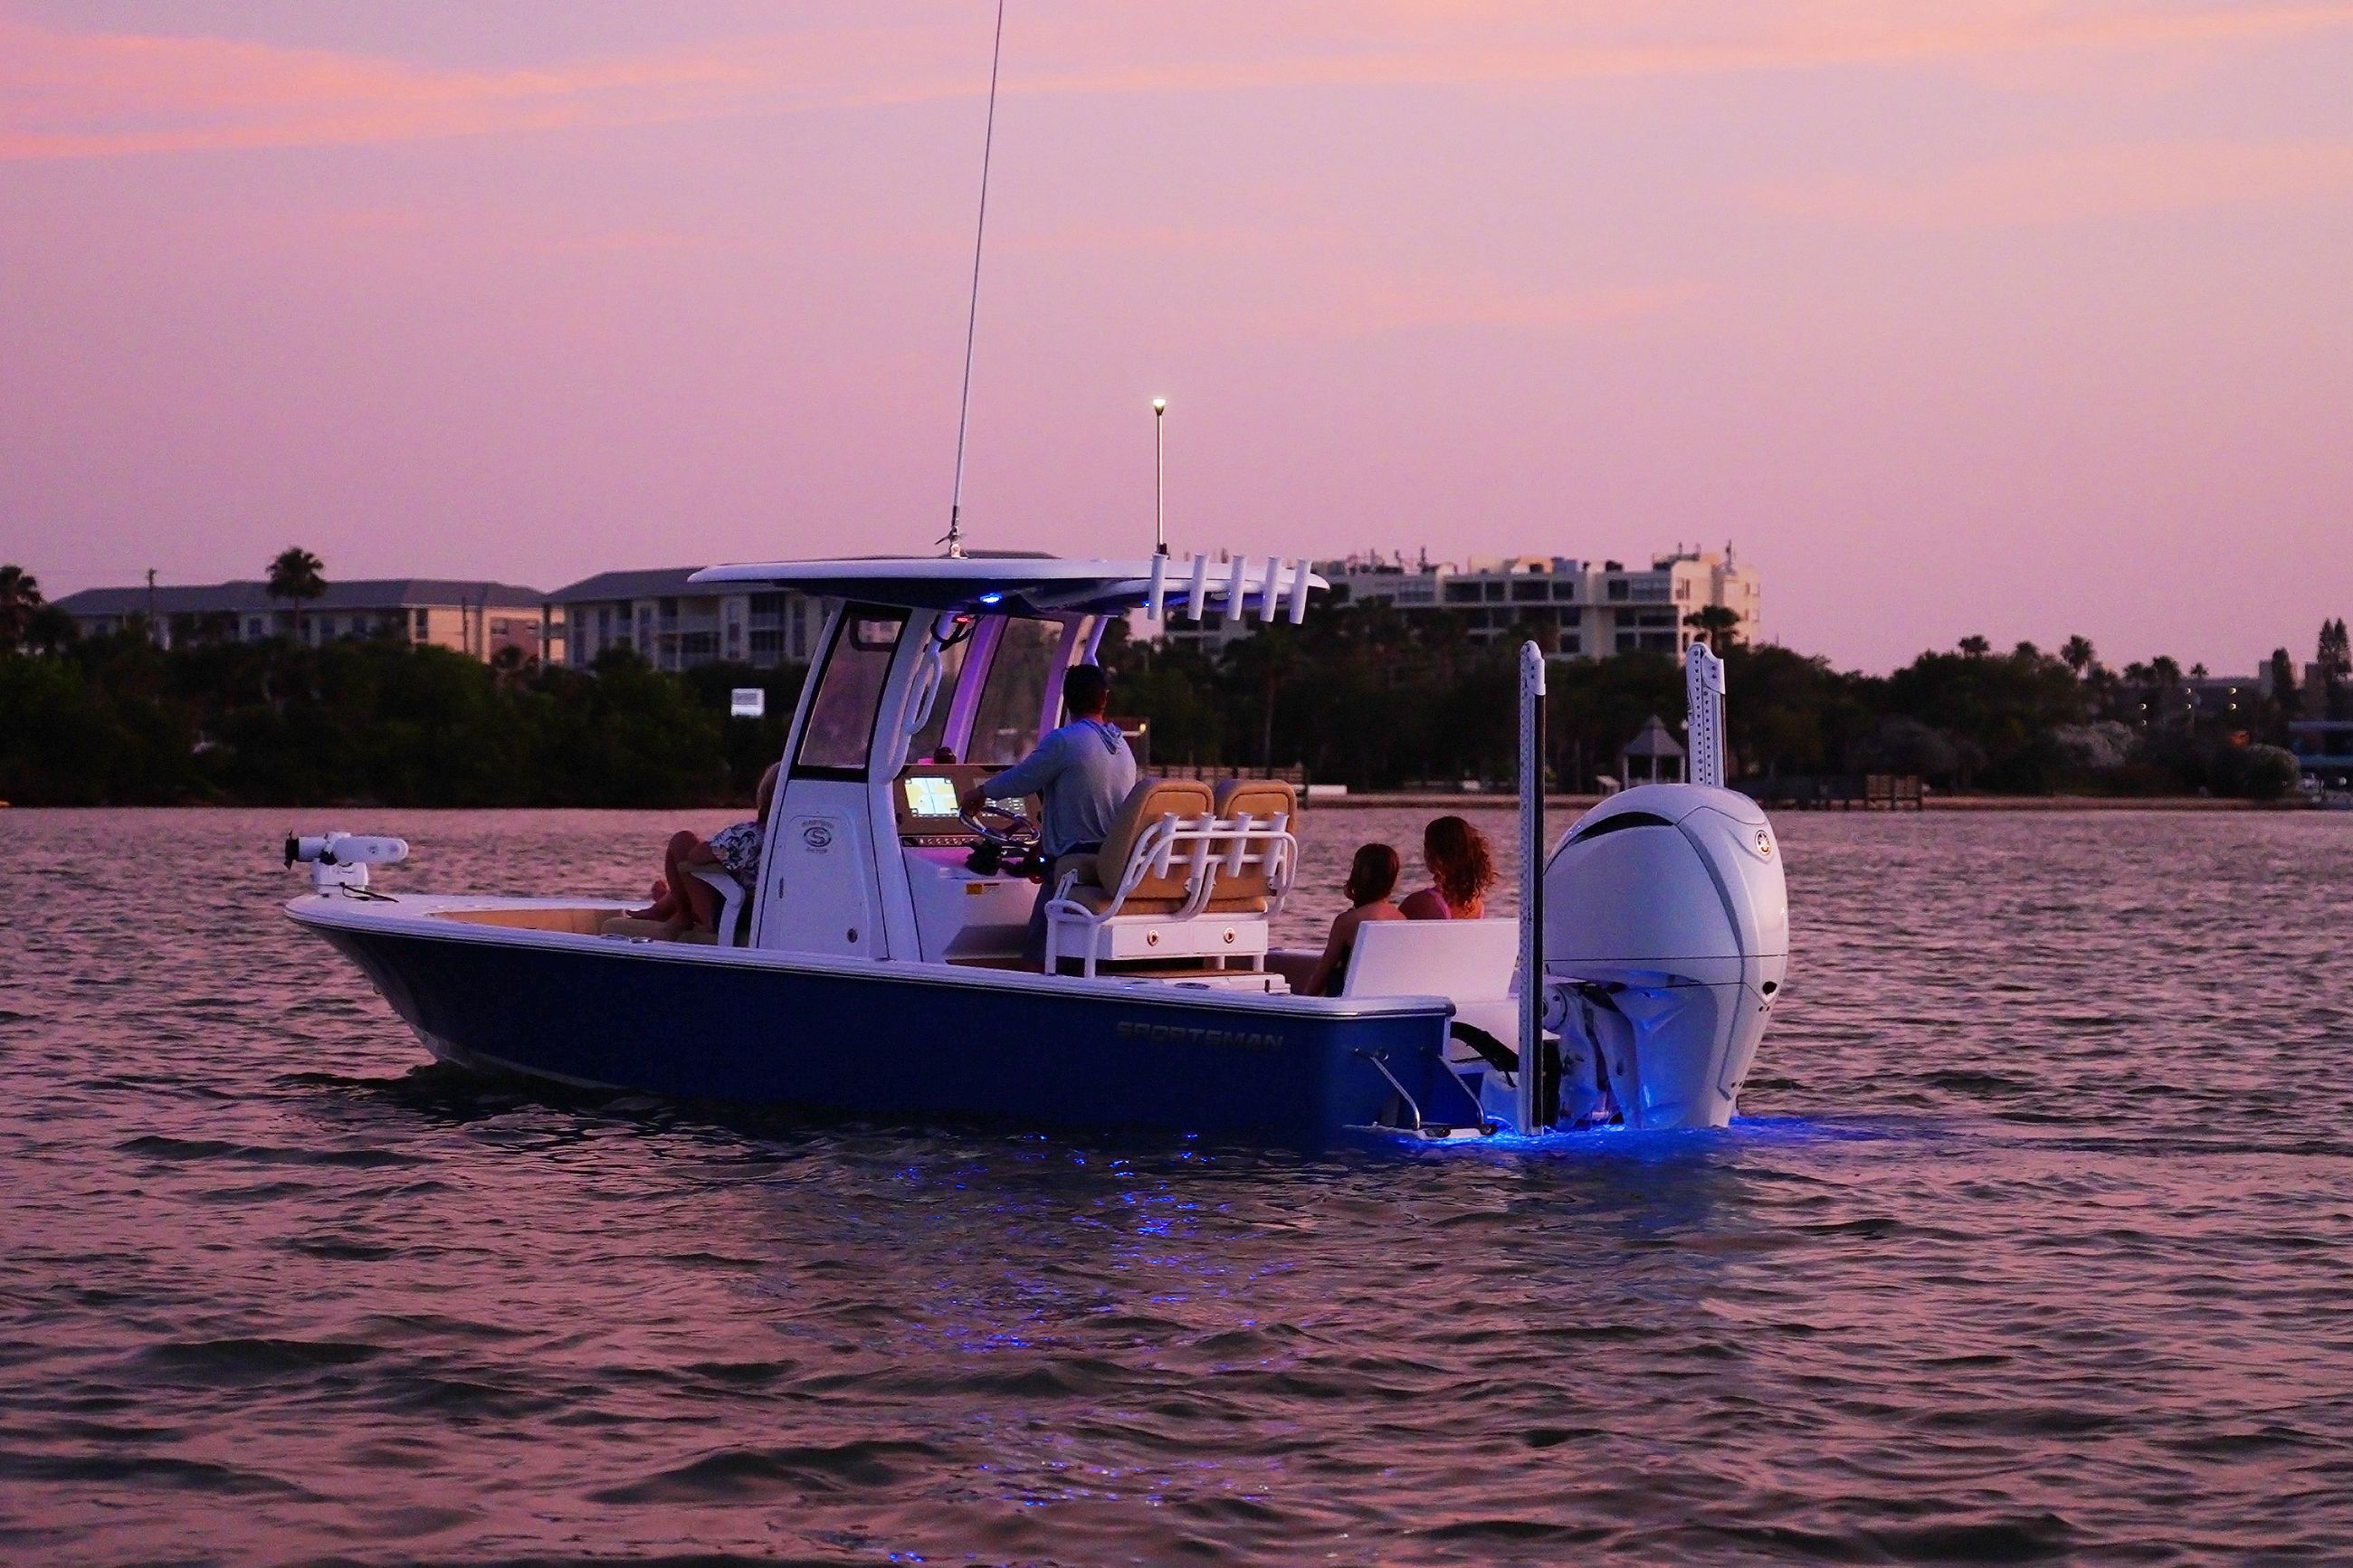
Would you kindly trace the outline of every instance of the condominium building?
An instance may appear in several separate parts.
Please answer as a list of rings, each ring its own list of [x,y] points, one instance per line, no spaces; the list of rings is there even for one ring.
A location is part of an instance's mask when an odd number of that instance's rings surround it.
[[[604,572],[545,596],[549,619],[562,628],[567,664],[586,668],[609,648],[630,648],[661,669],[675,671],[720,660],[765,668],[808,662],[822,629],[825,602],[797,592],[692,584],[689,580],[698,567]]]
[[[488,661],[507,647],[533,661],[548,651],[550,631],[542,619],[542,595],[533,588],[487,581],[402,578],[331,582],[318,597],[300,602],[272,596],[263,581],[235,581],[214,584],[91,588],[55,601],[86,636],[101,636],[139,626],[164,647],[206,642],[259,642],[274,637],[297,638],[314,647],[345,637],[391,637],[414,645],[438,646]]]
[[[1386,604],[1407,619],[1451,616],[1468,641],[1481,643],[1538,633],[1550,636],[1555,658],[1606,658],[1636,650],[1678,655],[1700,634],[1685,618],[1710,605],[1732,612],[1732,636],[1751,644],[1762,637],[1760,582],[1756,567],[1737,563],[1729,546],[1722,553],[1682,549],[1654,558],[1648,569],[1629,569],[1623,563],[1534,555],[1442,563],[1370,554],[1316,563],[1314,569],[1333,584],[1333,604]],[[1255,629],[1255,620],[1230,622],[1214,611],[1198,622],[1176,616],[1139,633],[1165,637],[1170,644],[1218,650]]]

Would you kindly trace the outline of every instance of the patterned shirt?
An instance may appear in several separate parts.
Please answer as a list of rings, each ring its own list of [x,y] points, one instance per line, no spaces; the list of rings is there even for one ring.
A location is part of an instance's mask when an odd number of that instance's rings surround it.
[[[723,828],[712,835],[708,843],[720,866],[749,891],[756,889],[763,841],[762,825],[757,822],[744,822]]]

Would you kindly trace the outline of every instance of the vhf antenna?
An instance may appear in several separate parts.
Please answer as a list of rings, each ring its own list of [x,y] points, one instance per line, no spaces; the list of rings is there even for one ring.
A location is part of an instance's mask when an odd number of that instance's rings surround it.
[[[950,526],[943,541],[951,558],[963,555],[960,521],[961,493],[964,476],[988,180],[1005,10],[1005,0],[998,0],[987,105],[980,191],[967,328],[967,337],[961,396]]]
[[[1155,553],[1165,557],[1169,553],[1165,529],[1165,418],[1167,404],[1166,397],[1155,396],[1152,403],[1155,418]]]

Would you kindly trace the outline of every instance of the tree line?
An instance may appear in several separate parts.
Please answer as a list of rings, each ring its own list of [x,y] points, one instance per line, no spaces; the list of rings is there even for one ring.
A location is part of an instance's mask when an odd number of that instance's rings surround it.
[[[20,805],[235,804],[674,807],[741,800],[782,746],[804,671],[712,664],[673,676],[621,649],[588,670],[480,660],[385,635],[311,646],[299,637],[157,647],[140,626],[84,640],[19,568],[0,566],[0,798]],[[1851,671],[1781,647],[1740,645],[1704,610],[1691,620],[1716,639],[1726,660],[1733,771],[1755,778],[1878,772],[1917,773],[1943,791],[2275,795],[2294,786],[2295,761],[2280,749],[2294,716],[2353,716],[2353,668],[2342,620],[2324,626],[2307,690],[2284,648],[2274,655],[2268,696],[2247,680],[2240,707],[2198,702],[2177,662],[2161,657],[2113,668],[2080,637],[2050,653],[2025,642],[2004,653],[1974,637],[1883,677]],[[1131,641],[1115,623],[1102,655],[1115,674],[1114,711],[1149,723],[1151,754],[1160,761],[1305,768],[1312,777],[1361,790],[1508,779],[1516,752],[1516,636],[1476,644],[1455,619],[1369,604],[1332,605],[1298,627],[1274,623],[1216,653]],[[1679,727],[1684,698],[1680,662],[1661,653],[1556,662],[1549,674],[1548,763],[1556,788],[1588,789],[1618,771],[1618,752],[1654,714]],[[728,692],[756,685],[768,692],[765,719],[730,720]],[[292,601],[315,595],[316,562],[281,559]]]
[[[2353,716],[2353,676],[2341,620],[2323,628],[2313,692],[2300,690],[2286,650],[2274,653],[2268,695],[2250,677],[2233,703],[2201,698],[2192,684],[2208,672],[2163,656],[2112,668],[2081,636],[2051,653],[2029,642],[2000,653],[1982,637],[1965,637],[1952,651],[1927,651],[1887,677],[1837,669],[1827,659],[1773,645],[1747,647],[1729,636],[1729,613],[1711,608],[1685,617],[1715,644],[1726,663],[1729,758],[1735,775],[1751,780],[1875,773],[1914,773],[1943,791],[2276,796],[2295,785],[2286,725],[2298,716]],[[1547,645],[1555,631],[1536,625],[1488,644],[1472,644],[1451,616],[1400,615],[1385,603],[1335,606],[1301,626],[1269,625],[1218,654],[1116,640],[1105,657],[1122,671],[1115,705],[1152,720],[1154,753],[1166,758],[1306,768],[1313,778],[1375,788],[1509,779],[1516,759],[1516,650],[1523,639]],[[1547,672],[1547,767],[1556,788],[1588,791],[1619,773],[1619,752],[1653,714],[1679,730],[1685,714],[1682,663],[1661,652],[1556,662]]]

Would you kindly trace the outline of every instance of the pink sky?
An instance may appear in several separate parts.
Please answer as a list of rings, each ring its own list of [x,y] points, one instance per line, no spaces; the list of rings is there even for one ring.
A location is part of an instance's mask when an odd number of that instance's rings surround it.
[[[1170,397],[1172,533],[1178,543],[1327,554],[1367,546],[1638,559],[1683,541],[1734,542],[1763,572],[1771,636],[1873,668],[1978,631],[2003,643],[2087,633],[2115,662],[2159,651],[2238,671],[2353,605],[2353,0],[1213,0],[1158,6],[1011,0],[965,507],[976,544],[1089,553],[1149,544],[1152,394]],[[988,36],[989,0],[783,4],[0,4],[0,550],[57,593],[96,584],[251,575],[289,542],[313,548],[335,575],[488,575],[551,587],[605,568],[930,548],[946,512]]]

